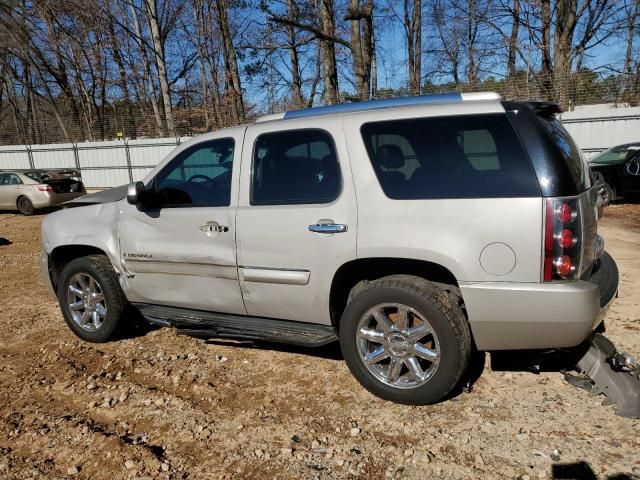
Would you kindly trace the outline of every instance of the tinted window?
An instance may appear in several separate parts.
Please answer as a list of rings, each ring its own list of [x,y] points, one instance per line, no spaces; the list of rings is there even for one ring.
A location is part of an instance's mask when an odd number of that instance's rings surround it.
[[[263,134],[257,138],[253,154],[252,189],[251,205],[311,203],[328,203],[337,198],[341,187],[341,177],[334,145],[331,137],[326,131],[315,130],[300,130]]]
[[[364,124],[361,130],[368,153],[381,186],[388,197],[398,199],[461,198],[532,196],[540,195],[537,180],[527,157],[511,125],[505,115],[488,115],[458,116],[387,121]]]
[[[226,206],[230,204],[231,179],[233,160],[234,143],[233,139],[221,139],[201,143],[194,146],[181,153],[166,167],[157,175],[154,181],[154,187],[156,194],[156,201],[162,206]]]
[[[576,145],[570,135],[558,120],[554,117],[540,117],[545,128],[552,139],[558,151],[565,162],[579,190],[584,190],[590,186],[589,173],[587,165],[582,155],[580,150]]]
[[[0,185],[19,185],[23,183],[17,175],[13,174],[5,174],[0,176]]]

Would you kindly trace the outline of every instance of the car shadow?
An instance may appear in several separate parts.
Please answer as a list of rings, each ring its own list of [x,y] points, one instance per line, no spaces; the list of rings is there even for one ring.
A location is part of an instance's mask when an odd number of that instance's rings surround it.
[[[242,340],[229,340],[221,338],[208,338],[202,339],[206,345],[216,345],[231,346],[235,348],[252,349],[298,354],[313,357],[321,358],[329,360],[342,361],[343,357],[340,349],[339,342],[335,341],[323,346],[315,347],[311,347],[262,341]]]
[[[11,245],[13,242],[4,237],[0,237],[0,246],[4,246]]]
[[[552,465],[551,479],[555,480],[598,480],[598,477],[590,465],[590,464],[584,461],[578,461],[580,462],[563,464],[557,463]],[[633,477],[624,473],[616,473],[605,476],[606,480],[632,480]]]

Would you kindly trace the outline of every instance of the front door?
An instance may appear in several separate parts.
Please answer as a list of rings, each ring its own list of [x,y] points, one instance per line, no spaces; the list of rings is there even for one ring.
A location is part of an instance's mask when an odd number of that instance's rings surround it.
[[[120,255],[126,278],[127,297],[134,302],[237,314],[246,313],[241,296],[237,272],[235,233],[235,213],[236,209],[238,168],[244,129],[236,129],[237,134],[202,141],[183,148],[147,184],[146,188],[153,190],[145,208],[123,203],[123,217],[120,224]]]
[[[330,324],[329,295],[334,274],[341,265],[355,257],[356,241],[356,201],[340,118],[314,118],[314,128],[308,128],[309,121],[269,122],[248,127],[243,155],[240,201],[237,215],[239,276],[247,312],[251,315],[325,324]]]

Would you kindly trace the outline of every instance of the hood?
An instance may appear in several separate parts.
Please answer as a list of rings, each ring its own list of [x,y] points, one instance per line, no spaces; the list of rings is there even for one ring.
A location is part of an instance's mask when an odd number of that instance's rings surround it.
[[[127,194],[128,184],[120,186],[94,193],[82,196],[62,204],[62,206],[71,207],[94,204],[112,203],[124,199]]]

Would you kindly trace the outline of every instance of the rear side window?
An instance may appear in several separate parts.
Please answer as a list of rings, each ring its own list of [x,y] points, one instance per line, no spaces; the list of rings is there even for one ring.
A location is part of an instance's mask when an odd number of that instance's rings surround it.
[[[339,166],[333,141],[329,133],[316,129],[301,130],[267,133],[259,136],[256,141],[254,151],[252,176],[251,205],[257,205],[329,203],[337,198],[341,189],[341,179]]]
[[[577,186],[579,191],[583,191],[590,187],[589,170],[579,148],[578,148],[570,135],[562,125],[559,120],[554,117],[541,117],[542,122],[546,130],[567,166],[571,175]]]
[[[385,194],[392,199],[481,198],[539,196],[540,192],[534,172],[513,128],[505,115],[499,114],[420,118],[369,123],[362,126],[361,131],[366,148],[376,174]]]
[[[0,176],[0,184],[3,185],[19,185],[23,183],[17,175],[13,174],[5,174],[2,176]]]

